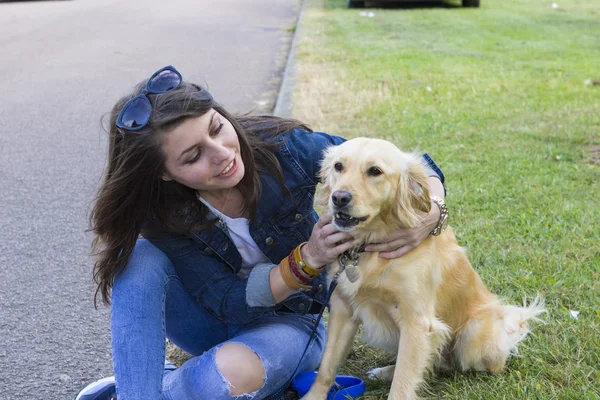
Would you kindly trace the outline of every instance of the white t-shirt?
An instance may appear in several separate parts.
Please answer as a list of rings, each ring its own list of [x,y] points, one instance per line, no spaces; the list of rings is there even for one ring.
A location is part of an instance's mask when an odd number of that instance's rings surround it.
[[[241,269],[238,275],[241,279],[246,279],[250,273],[251,268],[260,263],[270,263],[270,260],[265,256],[249,233],[249,220],[246,218],[230,218],[216,209],[200,196],[198,196],[199,200],[208,207],[211,212],[225,223],[228,230],[229,236],[235,245],[242,258],[242,264]]]

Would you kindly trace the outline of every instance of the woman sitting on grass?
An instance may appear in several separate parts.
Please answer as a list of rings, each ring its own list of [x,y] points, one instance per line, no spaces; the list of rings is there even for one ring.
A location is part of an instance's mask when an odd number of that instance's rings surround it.
[[[344,142],[341,138],[311,131],[299,121],[269,117],[234,117],[217,104],[204,88],[182,81],[181,75],[171,66],[161,69],[113,107],[110,121],[108,166],[91,216],[96,260],[94,276],[104,303],[111,304],[111,331],[115,376],[91,383],[78,394],[78,400],[127,399],[174,399],[178,400],[265,399],[287,382],[299,363],[327,291],[322,269],[351,246],[351,235],[335,230],[328,215],[318,218],[312,204],[323,149]],[[385,243],[369,245],[366,251],[383,251],[382,257],[398,257],[418,245],[435,227],[440,216],[436,206],[418,229],[399,231]],[[296,373],[314,369],[320,361],[325,341],[325,327],[320,323],[315,338]],[[179,369],[165,362],[165,337],[194,356]],[[430,178],[433,194],[443,195],[443,186],[438,178]],[[431,176],[442,176],[430,157]]]

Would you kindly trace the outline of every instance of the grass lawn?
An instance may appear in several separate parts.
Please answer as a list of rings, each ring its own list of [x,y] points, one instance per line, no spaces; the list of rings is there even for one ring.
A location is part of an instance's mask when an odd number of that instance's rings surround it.
[[[370,136],[388,138],[407,150],[418,149],[429,152],[446,174],[451,221],[461,244],[467,247],[475,268],[492,291],[515,304],[540,292],[545,298],[549,313],[546,325],[535,325],[533,334],[521,345],[520,356],[510,359],[505,373],[496,377],[482,373],[453,373],[433,376],[421,393],[424,398],[471,399],[600,399],[600,87],[591,82],[600,78],[600,3],[596,0],[557,0],[559,8],[552,8],[552,0],[483,0],[480,10],[455,7],[372,9],[374,17],[360,16],[361,10],[347,10],[345,0],[307,0],[299,45],[297,82],[294,98],[294,116],[323,131],[347,137]],[[368,369],[386,364],[385,356],[357,341],[343,372],[363,376]],[[369,380],[366,399],[386,399],[389,385]],[[570,310],[579,311],[578,319],[571,317]]]

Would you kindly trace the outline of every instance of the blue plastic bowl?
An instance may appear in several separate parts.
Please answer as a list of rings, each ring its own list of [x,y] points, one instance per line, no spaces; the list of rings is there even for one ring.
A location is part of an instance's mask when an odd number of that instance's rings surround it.
[[[335,380],[335,384],[331,388],[328,395],[327,400],[344,400],[357,398],[363,395],[365,391],[365,382],[358,378],[350,376],[338,375]],[[316,378],[317,372],[315,371],[311,371],[300,374],[296,377],[290,386],[297,392],[300,397],[304,396],[309,390]]]

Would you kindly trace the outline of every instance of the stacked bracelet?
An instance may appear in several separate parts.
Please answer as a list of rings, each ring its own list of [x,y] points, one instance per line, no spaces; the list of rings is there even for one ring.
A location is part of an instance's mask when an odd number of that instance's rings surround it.
[[[288,263],[293,276],[301,283],[305,284],[309,284],[313,277],[308,275],[304,273],[300,270],[299,269],[294,259],[293,254],[292,252],[288,257]]]
[[[319,275],[321,271],[316,270],[312,268],[302,259],[301,254],[301,248],[308,242],[304,242],[298,246],[294,249],[293,254],[294,260],[299,269],[300,269],[306,274],[310,276],[314,277]]]
[[[296,290],[307,289],[311,289],[310,283],[315,277],[319,275],[321,271],[312,268],[302,259],[300,250],[306,243],[306,241],[295,248],[280,264],[280,268],[282,276],[286,284],[291,288]]]
[[[285,257],[279,264],[282,277],[287,286],[295,290],[307,290],[311,289],[311,286],[300,282],[298,279],[293,276],[289,262],[289,257]]]

